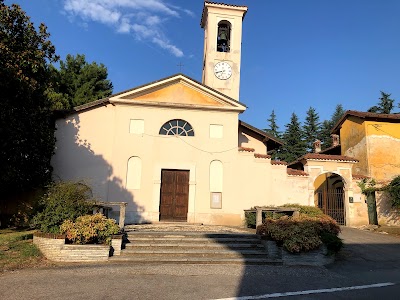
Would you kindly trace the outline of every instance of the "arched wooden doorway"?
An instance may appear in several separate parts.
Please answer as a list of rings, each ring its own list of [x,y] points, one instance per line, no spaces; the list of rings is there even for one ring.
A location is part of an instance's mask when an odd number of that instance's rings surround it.
[[[344,200],[345,199],[344,182],[343,178],[339,175],[334,173],[329,172],[321,175],[317,177],[314,183],[315,193],[315,205],[319,207],[324,213],[330,216],[337,221],[338,225],[346,225],[345,203]]]

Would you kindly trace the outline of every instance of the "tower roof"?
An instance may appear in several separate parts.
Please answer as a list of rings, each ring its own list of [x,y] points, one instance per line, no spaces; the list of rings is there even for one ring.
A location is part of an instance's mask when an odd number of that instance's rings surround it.
[[[221,3],[208,1],[205,1],[204,4],[201,20],[200,25],[203,29],[204,28],[206,21],[207,17],[207,7],[215,7],[224,8],[228,7],[233,9],[238,10],[244,11],[243,16],[243,20],[248,10],[248,7],[244,5],[238,5]]]

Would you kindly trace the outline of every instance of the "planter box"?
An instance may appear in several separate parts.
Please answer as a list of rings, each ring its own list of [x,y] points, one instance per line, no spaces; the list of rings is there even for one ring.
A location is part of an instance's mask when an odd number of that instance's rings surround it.
[[[33,237],[33,243],[39,248],[46,258],[53,261],[66,262],[84,262],[103,261],[107,261],[110,255],[110,251],[111,247],[107,245],[93,245],[89,244],[83,245],[65,244],[65,235],[59,235],[39,233],[35,233]],[[120,254],[122,239],[117,238],[115,243],[113,238],[112,244],[117,248],[114,248],[114,253],[119,251]]]
[[[328,255],[328,251],[325,245],[323,245],[318,249],[307,252],[295,253],[289,252],[281,247],[277,246],[276,242],[272,240],[267,240],[264,236],[261,241],[265,248],[268,254],[268,258],[273,259],[282,259],[282,264],[292,266],[296,265],[311,266],[322,266],[334,263],[335,255]]]
[[[328,255],[328,251],[325,245],[323,245],[318,249],[312,250],[308,252],[291,253],[282,248],[282,260],[284,265],[290,265],[317,266],[322,266],[334,263],[335,255]]]

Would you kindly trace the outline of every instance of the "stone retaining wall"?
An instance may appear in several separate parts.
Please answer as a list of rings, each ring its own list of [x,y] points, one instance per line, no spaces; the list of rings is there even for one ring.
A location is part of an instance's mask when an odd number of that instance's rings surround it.
[[[46,234],[40,233],[35,233],[33,237],[33,243],[39,248],[46,258],[53,261],[66,262],[80,262],[103,261],[107,261],[110,255],[110,246],[104,245],[83,245],[65,244],[65,236],[63,235]],[[115,242],[113,237],[114,256],[120,254],[122,239],[117,238]]]

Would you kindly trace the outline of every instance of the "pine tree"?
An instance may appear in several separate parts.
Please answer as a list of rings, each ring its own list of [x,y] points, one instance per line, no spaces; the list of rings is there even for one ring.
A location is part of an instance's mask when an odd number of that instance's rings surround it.
[[[329,120],[324,120],[321,125],[319,140],[320,140],[322,145],[322,149],[325,149],[331,146],[332,144],[331,133],[332,127],[333,129],[332,122]]]
[[[308,110],[303,128],[304,136],[304,140],[306,144],[306,150],[309,152],[313,152],[313,145],[316,140],[320,138],[319,136],[320,134],[320,127],[319,116],[315,109],[311,107]]]
[[[285,125],[286,129],[283,135],[284,145],[282,148],[279,158],[290,163],[306,153],[306,145],[303,139],[304,135],[298,117],[295,113],[292,113],[290,123]]]
[[[394,99],[390,99],[391,94],[388,94],[382,91],[380,91],[381,95],[378,105],[374,106],[373,106],[367,111],[369,112],[386,114],[390,114],[394,107]]]
[[[336,125],[339,120],[341,119],[345,112],[345,111],[342,105],[341,104],[337,104],[335,108],[335,110],[331,117],[332,127]]]
[[[59,70],[54,67],[51,68],[52,76],[52,86],[47,91],[48,96],[53,102],[53,109],[67,109],[96,100],[110,96],[113,88],[112,83],[107,79],[108,75],[107,68],[102,64],[97,64],[96,62],[88,63],[85,59],[85,55],[78,54],[75,56],[68,54],[66,57],[65,61],[60,61],[60,68]]]
[[[334,113],[332,115],[330,120],[325,120],[321,125],[319,140],[320,139],[322,143],[322,149],[324,149],[328,148],[333,145],[332,144],[331,131],[338,122],[341,119],[345,112],[342,105],[338,104],[339,105],[336,105]]]
[[[270,115],[270,118],[268,119],[267,120],[269,124],[269,128],[265,129],[266,132],[274,136],[279,138],[280,136],[279,127],[276,122],[276,115],[273,109]]]

